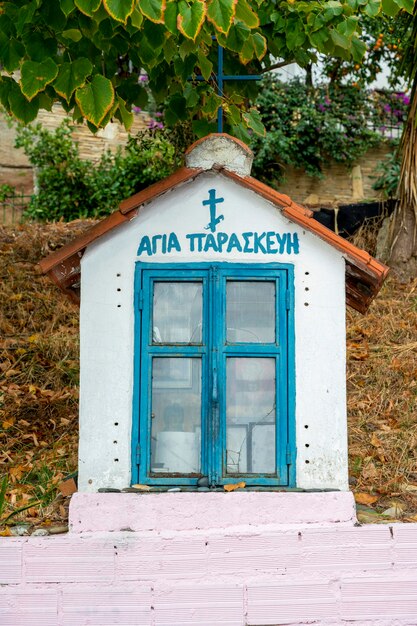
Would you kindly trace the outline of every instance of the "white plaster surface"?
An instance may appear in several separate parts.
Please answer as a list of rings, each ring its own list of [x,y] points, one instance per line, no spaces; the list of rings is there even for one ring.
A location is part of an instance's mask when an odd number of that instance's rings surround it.
[[[95,491],[100,487],[124,488],[130,484],[134,325],[134,273],[136,261],[164,263],[203,262],[217,261],[255,263],[279,262],[295,264],[296,406],[297,487],[347,489],[346,379],[345,372],[345,262],[342,254],[283,217],[272,204],[217,173],[209,172],[200,175],[196,180],[182,185],[140,209],[137,217],[89,246],[82,259],[79,487],[80,491]],[[187,233],[208,233],[204,229],[210,219],[208,207],[202,205],[212,187],[224,200],[217,210],[225,216],[218,229],[223,232],[271,231],[297,233],[300,241],[300,254],[275,255],[258,254],[176,251],[137,258],[137,250],[142,237],[175,232],[182,243]]]

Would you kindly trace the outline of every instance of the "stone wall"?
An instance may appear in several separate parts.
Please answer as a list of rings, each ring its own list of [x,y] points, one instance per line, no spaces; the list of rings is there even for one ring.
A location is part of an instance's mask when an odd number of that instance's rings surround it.
[[[371,150],[359,160],[356,166],[350,169],[343,165],[333,162],[328,164],[323,170],[324,178],[320,179],[310,177],[305,174],[304,170],[298,170],[292,167],[287,167],[285,174],[286,182],[280,186],[280,191],[290,196],[294,201],[312,206],[324,207],[329,206],[333,207],[342,204],[346,204],[363,200],[372,200],[379,199],[379,193],[371,188],[377,176],[376,167],[392,150],[388,145],[382,145]]]
[[[34,184],[33,169],[22,149],[14,148],[16,133],[14,126],[4,114],[0,114],[0,184],[9,184],[16,188],[19,194],[30,195],[33,191]],[[106,149],[115,150],[126,143],[129,133],[117,122],[107,124],[106,128],[93,135],[86,124],[74,125],[73,137],[79,146],[79,151],[82,158],[97,161]],[[41,110],[36,121],[40,123],[46,128],[50,130],[56,129],[67,115],[61,107],[55,105],[52,112]],[[140,130],[146,128],[147,117],[143,115],[136,115],[130,133],[135,134]],[[0,221],[4,217],[0,213]],[[7,218],[2,220],[7,222]]]

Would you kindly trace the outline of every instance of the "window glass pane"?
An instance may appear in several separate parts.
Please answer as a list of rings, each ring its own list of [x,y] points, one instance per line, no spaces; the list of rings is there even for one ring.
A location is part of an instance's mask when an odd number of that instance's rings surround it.
[[[227,359],[226,374],[226,439],[227,453],[226,460],[227,466],[226,470],[228,474],[245,473],[276,473],[276,452],[275,447],[276,435],[276,362],[274,358],[266,358],[250,357],[240,358],[234,357]]]
[[[202,342],[202,282],[168,282],[163,281],[154,283],[153,302],[153,320],[152,343],[157,344],[188,343],[197,344]]]
[[[151,433],[151,473],[164,474],[180,473],[185,474],[200,473],[201,423],[201,359],[197,358],[152,358],[152,386]]]
[[[227,281],[226,292],[227,343],[275,343],[275,281]]]

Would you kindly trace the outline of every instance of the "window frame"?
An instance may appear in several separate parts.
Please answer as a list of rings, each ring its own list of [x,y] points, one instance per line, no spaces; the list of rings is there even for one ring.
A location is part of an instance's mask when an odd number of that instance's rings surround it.
[[[211,484],[223,485],[244,480],[248,486],[286,489],[295,485],[295,352],[294,329],[294,266],[290,264],[229,263],[224,262],[186,263],[145,263],[138,261],[135,268],[134,299],[134,365],[132,431],[132,483],[141,483],[163,488],[173,487],[194,488],[200,475],[190,476],[166,475],[162,478],[150,474],[150,405],[152,394],[152,377],[149,373],[151,359],[158,355],[202,358],[201,403],[201,453],[202,469],[210,467],[208,476]],[[276,367],[277,404],[275,413],[277,445],[276,454],[278,477],[267,474],[226,474],[226,359],[233,356],[240,357],[275,357]],[[202,345],[190,344],[152,345],[148,333],[145,346],[145,332],[151,333],[152,323],[153,282],[160,280],[170,282],[203,280],[203,296],[202,320],[203,326]],[[226,283],[230,280],[275,280],[278,287],[275,294],[276,327],[274,344],[226,343]],[[217,403],[213,400],[213,387],[216,370],[220,397]],[[218,305],[222,312],[218,316]]]

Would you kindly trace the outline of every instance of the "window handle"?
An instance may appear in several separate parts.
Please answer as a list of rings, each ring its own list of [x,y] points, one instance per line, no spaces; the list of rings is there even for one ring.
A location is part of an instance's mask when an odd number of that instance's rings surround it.
[[[214,404],[218,404],[218,384],[217,369],[215,366],[213,369],[213,379],[212,396],[212,400]]]

